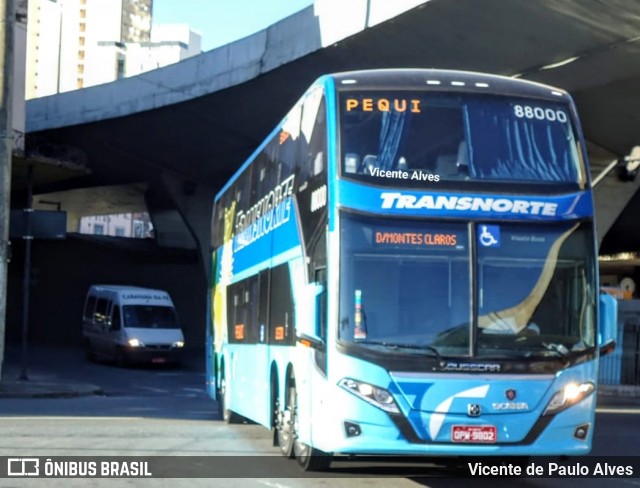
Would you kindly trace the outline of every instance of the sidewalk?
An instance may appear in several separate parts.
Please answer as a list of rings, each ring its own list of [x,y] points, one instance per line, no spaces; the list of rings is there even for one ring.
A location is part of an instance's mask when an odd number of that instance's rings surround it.
[[[92,384],[69,381],[55,374],[36,372],[29,372],[26,380],[20,380],[20,368],[3,366],[2,379],[0,386],[0,399],[5,398],[66,398],[93,395],[100,395],[104,393],[100,387]]]
[[[50,357],[54,353],[38,348],[31,348],[30,359],[27,363],[26,374],[27,379],[20,379],[23,370],[21,350],[13,346],[8,346],[5,351],[4,362],[2,368],[2,377],[0,383],[0,399],[5,398],[64,398],[93,395],[100,395],[105,394],[100,386],[76,380],[70,375],[64,373],[64,369],[57,366],[66,361],[71,354],[67,351],[55,351],[56,357]]]

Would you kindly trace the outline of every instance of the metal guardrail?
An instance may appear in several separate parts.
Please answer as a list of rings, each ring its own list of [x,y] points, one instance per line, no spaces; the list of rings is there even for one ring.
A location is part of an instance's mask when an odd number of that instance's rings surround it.
[[[632,385],[640,385],[640,324],[634,323],[625,323],[623,331],[624,337],[623,342],[621,364],[621,384]]]
[[[600,363],[599,378],[599,383],[611,385],[621,385],[621,369],[623,353],[624,334],[622,329],[619,326],[618,331],[618,336],[616,340],[616,346],[613,352],[603,357],[602,358]]]
[[[602,358],[600,366],[599,377],[599,382],[608,385],[625,385],[640,386],[640,316],[637,321],[629,321],[619,324],[619,329],[617,343],[614,352]]]

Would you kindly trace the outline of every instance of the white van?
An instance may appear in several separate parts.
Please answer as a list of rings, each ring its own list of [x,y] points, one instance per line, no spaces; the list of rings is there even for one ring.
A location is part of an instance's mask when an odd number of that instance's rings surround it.
[[[116,361],[120,366],[130,362],[177,363],[181,360],[184,345],[184,338],[172,300],[166,291],[128,286],[106,285],[92,285],[87,292],[83,315],[83,340],[87,359],[103,358]]]

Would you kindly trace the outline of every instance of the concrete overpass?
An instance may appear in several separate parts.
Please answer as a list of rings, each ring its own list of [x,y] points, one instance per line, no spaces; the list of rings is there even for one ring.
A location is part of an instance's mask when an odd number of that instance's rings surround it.
[[[70,226],[82,215],[148,208],[153,218],[158,247],[189,250],[199,257],[198,287],[204,283],[202,260],[208,255],[210,208],[214,192],[255,148],[312,81],[322,73],[365,68],[400,67],[429,67],[483,71],[533,80],[563,87],[573,94],[582,117],[594,176],[640,142],[640,15],[640,4],[619,0],[509,0],[410,0],[391,2],[384,0],[316,0],[316,4],[250,37],[165,68],[108,84],[36,100],[27,103],[27,157],[33,160],[47,159],[64,162],[62,171],[74,178],[38,178],[41,170],[36,167],[36,193],[48,201],[57,201],[70,215]],[[640,244],[634,209],[640,208],[639,182],[621,182],[612,171],[596,188],[600,238],[605,252],[638,251]],[[22,199],[18,184],[13,201]],[[200,324],[203,310],[194,317]]]

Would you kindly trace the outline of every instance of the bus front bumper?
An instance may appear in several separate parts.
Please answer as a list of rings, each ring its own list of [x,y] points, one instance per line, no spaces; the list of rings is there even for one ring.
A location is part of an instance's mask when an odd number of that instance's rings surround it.
[[[401,413],[390,414],[351,395],[339,394],[341,420],[334,419],[330,430],[323,427],[321,432],[314,431],[314,445],[323,451],[344,454],[389,455],[427,455],[446,456],[475,455],[490,456],[494,455],[533,456],[584,455],[591,451],[596,396],[593,394],[568,409],[551,416],[542,416],[540,411],[521,413],[514,412],[480,416],[473,418],[463,415],[447,415],[437,421],[442,423],[434,440],[428,435],[433,432],[433,413],[411,411],[408,416]],[[494,431],[495,438],[485,441],[454,441],[454,433],[461,429]]]

